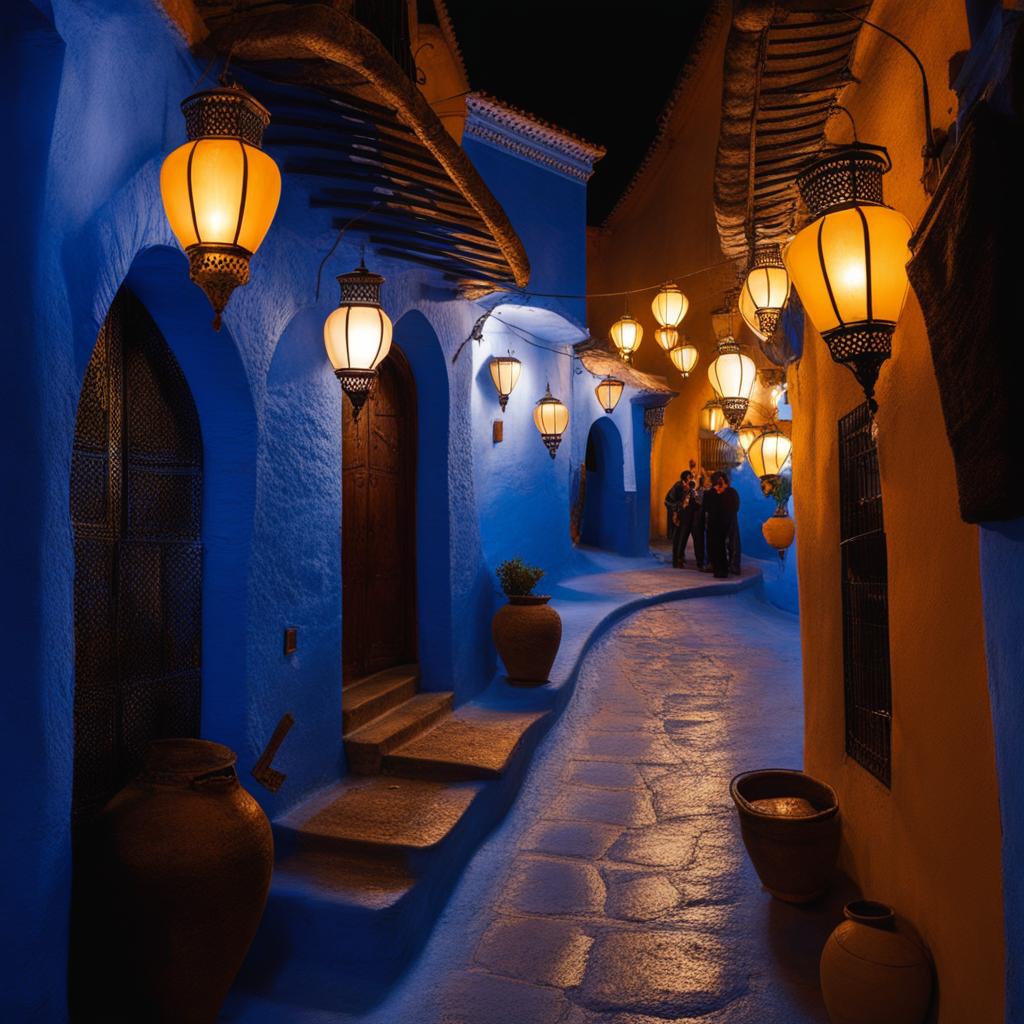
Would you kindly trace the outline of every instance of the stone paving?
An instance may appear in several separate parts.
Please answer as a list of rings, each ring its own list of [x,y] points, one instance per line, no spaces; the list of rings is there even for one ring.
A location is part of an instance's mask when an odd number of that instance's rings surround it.
[[[665,1021],[794,1024],[827,1020],[817,990],[817,959],[827,934],[839,919],[843,893],[809,910],[775,902],[761,889],[743,851],[728,794],[731,775],[751,767],[795,767],[801,764],[802,709],[797,620],[762,603],[750,592],[684,601],[642,610],[615,627],[588,654],[573,702],[545,744],[512,814],[476,855],[418,963],[391,997],[363,1021],[396,1024],[654,1024]],[[352,1019],[317,1013],[317,1022]]]

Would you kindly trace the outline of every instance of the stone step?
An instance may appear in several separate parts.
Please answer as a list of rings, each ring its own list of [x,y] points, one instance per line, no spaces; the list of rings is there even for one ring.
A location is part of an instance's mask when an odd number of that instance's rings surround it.
[[[372,775],[380,772],[383,757],[392,750],[422,733],[451,712],[454,696],[452,692],[417,693],[390,710],[344,736],[344,743],[349,770],[358,775]]]
[[[523,738],[549,713],[544,711],[521,712],[465,705],[416,738],[397,746],[383,757],[381,771],[388,775],[444,781],[500,778],[507,770],[510,763],[522,746]]]
[[[419,676],[419,665],[412,664],[391,668],[343,686],[342,708],[343,722],[343,734],[350,733],[412,697],[417,691]]]

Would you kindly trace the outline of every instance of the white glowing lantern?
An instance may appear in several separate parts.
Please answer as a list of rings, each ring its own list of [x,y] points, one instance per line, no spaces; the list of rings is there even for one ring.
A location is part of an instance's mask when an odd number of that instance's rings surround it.
[[[716,434],[725,426],[726,422],[723,410],[720,403],[716,400],[711,400],[702,407],[699,418],[699,424],[702,430]]]
[[[747,450],[747,459],[755,473],[763,482],[774,482],[790,459],[792,451],[792,443],[789,437],[776,428],[768,428],[754,439]]]
[[[741,424],[749,406],[749,400],[756,378],[756,365],[750,357],[742,353],[738,344],[731,338],[726,338],[719,343],[716,357],[708,368],[708,376],[727,420],[734,431]]]
[[[652,302],[652,312],[658,324],[662,327],[676,328],[686,315],[689,303],[687,298],[676,284],[666,284],[658,292]]]
[[[599,382],[595,389],[595,393],[598,401],[607,414],[612,414],[622,395],[625,385],[622,380],[609,376]]]
[[[640,323],[627,313],[613,324],[610,330],[610,336],[624,362],[631,363],[633,355],[640,345],[643,337],[643,329]]]
[[[688,342],[676,346],[669,353],[670,359],[683,378],[687,378],[699,359],[699,352],[697,348]]]
[[[508,398],[518,382],[522,368],[522,362],[509,353],[507,356],[491,357],[489,368],[491,377],[499,396],[499,401],[502,411],[506,409]]]
[[[669,352],[678,344],[678,331],[673,327],[659,326],[654,333],[655,338],[658,344],[664,351]]]
[[[784,263],[780,245],[772,244],[756,246],[751,265],[742,288],[739,307],[741,315],[755,333],[765,339],[769,338],[777,328],[782,311],[788,299],[790,290],[790,279]],[[752,311],[754,324],[747,318]]]
[[[534,412],[534,421],[544,443],[548,449],[552,459],[556,458],[556,453],[569,420],[569,412],[566,406],[558,399],[552,396],[549,384],[544,395],[537,403]]]

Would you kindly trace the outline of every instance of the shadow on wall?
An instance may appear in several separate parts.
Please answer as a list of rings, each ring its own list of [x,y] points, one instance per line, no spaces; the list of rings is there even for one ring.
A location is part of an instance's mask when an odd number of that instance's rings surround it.
[[[636,492],[626,493],[624,486],[624,456],[622,439],[617,428],[610,418],[606,417],[594,421],[588,434],[585,458],[586,476],[584,506],[581,528],[581,539],[584,544],[622,554],[632,554],[634,546],[633,527],[635,516]]]

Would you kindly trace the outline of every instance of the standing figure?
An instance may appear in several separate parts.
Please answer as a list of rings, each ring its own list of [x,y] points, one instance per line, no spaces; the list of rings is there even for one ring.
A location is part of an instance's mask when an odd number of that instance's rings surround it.
[[[730,518],[727,537],[728,567],[729,574],[741,575],[741,546],[738,516],[740,505],[740,498],[738,492],[731,485],[727,476],[725,476],[726,485],[723,495]]]
[[[682,472],[679,479],[666,494],[665,503],[673,527],[672,536],[673,567],[680,568],[684,566],[686,541],[691,528],[694,511],[692,504],[692,474],[688,470]]]
[[[727,541],[731,521],[730,504],[725,495],[728,485],[724,472],[716,471],[711,476],[712,488],[705,493],[703,506],[707,527],[707,541],[709,558],[715,578],[727,578],[729,570],[727,548]]]
[[[697,571],[709,571],[709,563],[707,555],[706,536],[706,519],[703,505],[704,497],[708,492],[705,475],[702,473],[694,485],[693,494],[693,500],[696,505],[693,521],[692,530],[694,553]]]

